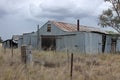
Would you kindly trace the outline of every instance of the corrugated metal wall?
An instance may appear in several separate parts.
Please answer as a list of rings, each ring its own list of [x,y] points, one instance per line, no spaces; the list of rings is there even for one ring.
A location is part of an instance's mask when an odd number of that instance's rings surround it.
[[[29,33],[25,33],[27,34],[23,34],[23,44],[26,45],[31,45],[31,34]]]
[[[93,54],[98,53],[102,53],[102,34],[96,33],[85,33],[85,53],[89,53],[90,54],[95,53]]]
[[[31,35],[31,45],[33,49],[37,49],[37,36],[35,35]]]
[[[74,43],[74,47],[76,52],[79,53],[85,53],[85,32],[76,32],[77,35],[75,36]]]
[[[116,47],[116,51],[119,52],[120,52],[120,37],[118,37]]]
[[[105,53],[110,53],[111,51],[111,42],[112,36],[108,35],[106,35],[106,42],[105,49]]]
[[[70,52],[74,52],[75,48],[74,46],[75,42],[74,44],[75,36],[76,35],[72,35],[68,36],[64,36],[63,40],[64,42],[64,49],[66,49]]]
[[[57,48],[58,52],[59,50],[63,50],[62,51],[67,49],[69,52],[82,53],[90,54],[94,53],[94,54],[98,53],[102,53],[102,34],[97,33],[83,32],[76,32],[76,35],[68,36],[62,36],[62,37],[57,39]]]
[[[18,43],[18,48],[20,48],[22,46],[23,42],[23,38],[19,38]]]
[[[23,40],[19,40],[19,47],[21,47],[21,44],[27,45],[31,45],[33,49],[36,49],[37,47],[37,37],[36,33],[25,33],[27,34],[23,34]]]
[[[56,27],[55,25],[51,24],[51,23],[52,22],[49,22],[47,23],[40,28],[39,33],[42,35],[64,35],[66,33],[68,32],[65,32]],[[52,27],[51,28],[51,32],[49,32],[47,31],[48,23],[49,25],[50,23]]]

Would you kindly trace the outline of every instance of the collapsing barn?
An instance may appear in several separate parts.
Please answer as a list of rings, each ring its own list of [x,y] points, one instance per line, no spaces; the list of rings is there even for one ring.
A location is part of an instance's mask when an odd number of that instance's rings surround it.
[[[49,21],[46,23],[36,32],[35,33],[23,34],[22,43],[27,45],[31,44],[34,49],[36,48],[42,50],[48,50],[65,51],[73,52],[86,53],[104,53],[117,52],[115,51],[119,52],[120,50],[120,48],[119,43],[120,45],[119,35],[117,34],[112,35],[100,30],[100,29],[94,27],[90,27],[79,25],[79,21],[78,19],[77,24],[78,25],[72,24],[61,22],[53,21]]]
[[[4,48],[12,48],[10,47],[17,48],[18,47],[18,43],[15,41],[11,39],[9,39],[2,42],[3,49]]]
[[[2,42],[2,44],[4,48],[9,48],[13,47],[14,48],[18,48],[18,43],[19,37],[22,35],[14,35],[13,34],[12,39],[8,39]]]

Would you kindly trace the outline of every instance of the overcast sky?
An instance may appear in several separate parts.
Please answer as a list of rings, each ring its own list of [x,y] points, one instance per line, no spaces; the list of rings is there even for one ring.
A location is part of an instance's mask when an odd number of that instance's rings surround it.
[[[100,15],[102,11],[103,10],[107,9],[109,5],[108,3],[104,3],[104,1],[102,0],[0,0],[0,35],[4,40],[12,37],[12,35],[15,35],[24,33],[29,32],[36,31],[37,27],[35,26],[38,24],[41,26],[49,20],[54,20],[67,22],[76,24],[76,20],[79,19],[80,19],[80,24],[88,26],[91,26],[96,27],[98,23],[98,15]]]

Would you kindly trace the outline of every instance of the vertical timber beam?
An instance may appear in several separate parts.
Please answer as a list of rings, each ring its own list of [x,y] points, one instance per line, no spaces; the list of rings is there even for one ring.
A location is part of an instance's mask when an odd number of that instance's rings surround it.
[[[13,39],[12,37],[11,44],[11,48],[12,58],[13,56]]]
[[[39,34],[39,25],[37,25],[37,49],[39,49],[39,42],[40,38],[38,37],[40,37]]]

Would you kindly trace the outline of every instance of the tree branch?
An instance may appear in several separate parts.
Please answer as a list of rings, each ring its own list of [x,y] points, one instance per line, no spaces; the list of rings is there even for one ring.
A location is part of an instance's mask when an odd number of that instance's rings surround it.
[[[118,10],[115,5],[115,4],[113,0],[110,0],[112,4],[114,9],[115,9],[115,13],[116,12],[119,19],[120,21],[120,16]],[[118,0],[118,1],[119,1],[120,0]]]

